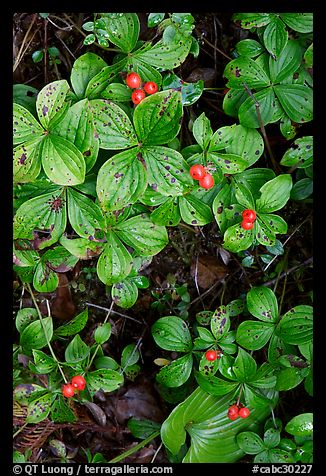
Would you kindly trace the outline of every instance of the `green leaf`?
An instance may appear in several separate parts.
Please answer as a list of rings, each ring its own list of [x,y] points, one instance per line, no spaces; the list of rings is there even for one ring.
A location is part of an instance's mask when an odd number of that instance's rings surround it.
[[[90,349],[78,334],[77,334],[68,345],[65,350],[65,359],[67,363],[74,364],[78,362],[80,362],[87,358],[90,352]]]
[[[229,89],[230,88],[242,89],[244,82],[250,89],[258,89],[266,87],[270,85],[270,79],[262,68],[255,61],[250,58],[246,56],[240,56],[235,59],[230,61],[226,66],[223,75],[228,81],[226,85]]]
[[[107,233],[107,242],[104,246],[103,251],[97,263],[97,274],[102,282],[107,285],[112,285],[120,281],[130,274],[132,266],[132,257],[120,240],[113,232]]]
[[[224,335],[228,332],[230,327],[230,323],[229,314],[227,309],[225,305],[220,305],[215,311],[212,316],[211,319],[210,324],[211,330],[215,338],[217,339]]]
[[[89,198],[82,194],[70,188],[67,191],[68,215],[70,223],[72,227],[78,235],[92,241],[98,241],[104,236],[102,231],[105,227],[105,220],[100,208],[100,207]]]
[[[46,393],[46,394],[35,400],[31,402],[28,406],[27,412],[26,423],[31,424],[38,423],[44,420],[48,415],[51,409],[52,399],[53,401],[53,395],[50,393]]]
[[[68,112],[60,123],[53,129],[53,133],[68,140],[73,143],[82,154],[86,165],[86,173],[95,165],[99,149],[99,140],[96,136],[95,131],[95,127],[93,121],[93,117],[89,101],[86,99],[78,102],[68,109]]]
[[[74,423],[78,420],[74,412],[67,402],[65,398],[61,395],[57,395],[57,397],[52,406],[51,411],[51,420],[55,423]]]
[[[89,34],[85,37],[83,42],[85,46],[86,45],[90,45],[95,42],[96,38],[94,34],[90,33],[92,34]]]
[[[94,333],[94,339],[97,344],[101,345],[105,343],[105,342],[109,340],[111,333],[111,325],[108,321],[107,323],[100,324],[96,329]]]
[[[152,325],[151,331],[154,339],[157,345],[164,349],[179,352],[187,352],[192,350],[192,340],[190,332],[186,323],[184,320],[176,316],[167,316],[159,319]]]
[[[40,173],[41,169],[41,161],[42,141],[42,137],[39,137],[31,141],[26,142],[17,146],[13,151],[13,169],[14,181],[17,183],[23,183],[32,182],[37,179]]]
[[[239,108],[244,101],[248,98],[248,95],[246,91],[242,89],[231,88],[225,95],[223,101],[223,109],[226,114],[233,117],[238,117],[238,112]]]
[[[274,326],[266,322],[261,322],[251,321],[247,321],[241,322],[237,329],[236,334],[236,340],[238,344],[247,349],[252,350],[257,350],[262,348],[268,341],[272,335],[274,331]]]
[[[229,227],[226,231],[224,235],[224,240],[223,247],[228,250],[232,252],[236,252],[248,249],[253,242],[254,234],[253,229],[249,230],[244,230],[238,223]]]
[[[240,347],[238,351],[238,354],[234,362],[233,371],[238,381],[243,382],[247,382],[253,379],[256,373],[257,369],[257,365],[255,360],[250,354]]]
[[[305,51],[303,59],[304,67],[308,69],[313,67],[313,43],[311,43],[309,47]],[[19,102],[17,99],[15,102]]]
[[[278,58],[284,49],[288,41],[288,34],[284,24],[278,16],[274,16],[271,21],[266,27],[263,34],[263,41],[266,48],[271,55],[274,59]]]
[[[295,166],[299,168],[306,168],[313,164],[313,136],[306,136],[298,139],[294,141],[292,145],[287,149],[282,158],[280,162],[281,165],[291,167]]]
[[[224,233],[226,229],[229,224],[229,221],[227,217],[225,212],[228,206],[235,202],[234,190],[231,184],[225,183],[214,199],[213,201],[212,208],[213,213],[216,220],[222,233]]]
[[[120,367],[118,363],[111,357],[105,356],[100,356],[95,359],[94,364],[97,369],[107,369],[118,370]]]
[[[140,29],[140,25],[138,17],[136,13],[124,13],[118,16],[114,15],[107,14],[105,18],[102,18],[105,22],[106,27],[105,28],[109,41],[120,48],[123,52],[127,53],[131,52],[134,48],[138,39]]]
[[[55,116],[60,110],[63,106],[65,101],[66,96],[69,90],[69,83],[65,80],[59,80],[50,83],[43,87],[39,93],[37,97],[36,106],[37,113],[40,121],[42,125],[45,129],[49,128],[51,122]]]
[[[291,191],[290,198],[293,200],[303,200],[309,197],[313,192],[313,181],[309,178],[304,178],[295,183]]]
[[[107,88],[101,93],[101,97],[115,102],[127,102],[131,101],[131,96],[132,92],[130,88],[123,84],[119,83],[112,83],[107,86]]]
[[[146,167],[140,151],[136,148],[124,151],[113,156],[103,164],[98,173],[96,188],[99,200],[104,209],[108,210],[119,210],[130,204],[134,204],[145,191],[147,186]]]
[[[39,250],[56,242],[63,233],[65,229],[67,220],[66,215],[66,207],[63,206],[57,210],[52,208],[51,202],[61,196],[62,190],[60,189],[55,194],[49,193],[40,195],[25,202],[19,207],[14,218],[14,239],[21,238],[32,240],[39,236],[35,234],[39,231],[46,233],[46,237],[39,241],[37,247]]]
[[[311,341],[313,337],[313,307],[306,305],[299,305],[288,311],[282,318],[277,327],[277,333],[282,340],[289,344],[301,345]]]
[[[53,324],[52,317],[46,317],[42,318],[43,326],[39,320],[33,322],[26,326],[23,330],[20,335],[20,344],[23,348],[28,350],[33,349],[39,350],[47,345],[47,340],[50,341],[52,337],[53,333]]]
[[[264,52],[264,47],[257,41],[253,39],[248,38],[240,41],[236,44],[236,48],[237,52],[241,55],[251,57],[249,58],[254,58],[258,56],[260,54]]]
[[[57,366],[57,364],[55,360],[54,359],[43,352],[39,350],[32,349],[32,350],[35,366],[37,368],[37,372],[41,374],[45,374],[49,373],[54,370]]]
[[[236,13],[232,16],[232,20],[240,23],[241,28],[248,29],[255,28],[259,28],[266,25],[271,21],[272,17],[273,14],[267,13],[259,13],[255,12],[257,13]]]
[[[259,243],[265,246],[274,246],[274,245],[276,241],[276,237],[275,233],[271,230],[271,228],[267,226],[258,218],[255,223],[255,236],[258,242]]]
[[[210,223],[213,219],[211,208],[193,195],[189,194],[179,197],[179,204],[181,217],[184,222],[191,225],[202,226]]]
[[[294,463],[295,459],[293,455],[287,451],[281,449],[275,448],[277,449],[272,449],[268,451],[269,461],[267,462],[274,463]]]
[[[211,126],[210,121],[206,116],[204,112],[194,121],[192,132],[197,142],[201,147],[203,150],[207,149],[210,141],[213,135],[213,132]]]
[[[262,123],[265,125],[271,122],[274,114],[274,109],[276,106],[275,100],[275,96],[273,88],[269,87],[261,90],[253,94],[255,100],[250,95],[240,106],[238,112],[239,116],[239,120],[242,125],[251,128],[256,128],[260,127],[260,123],[258,118],[257,109],[257,104],[259,104],[259,110],[261,118]]]
[[[128,116],[121,107],[109,100],[103,99],[91,99],[90,104],[96,133],[100,141],[100,147],[103,149],[109,149],[111,150],[122,149],[135,146],[138,142],[133,126]]]
[[[116,305],[125,309],[128,309],[133,306],[136,302],[138,298],[138,288],[135,282],[130,279],[126,279],[114,284],[112,287],[111,292],[111,296]]]
[[[54,333],[55,337],[59,336],[64,337],[74,335],[80,332],[86,326],[88,319],[88,309],[86,308],[85,310],[80,313],[71,320],[65,324],[55,329]]]
[[[148,16],[147,22],[147,26],[150,28],[152,28],[158,24],[164,19],[165,13],[149,13]]]
[[[287,231],[287,224],[283,218],[277,215],[273,214],[264,214],[260,213],[258,217],[258,224],[259,222],[261,228],[263,228],[266,233],[266,229],[270,230],[274,233],[278,233],[285,234]]]
[[[239,433],[236,438],[237,443],[242,450],[247,454],[251,454],[252,455],[257,454],[264,450],[265,446],[263,441],[259,435],[253,432],[249,431],[245,431],[240,433]]]
[[[160,429],[160,423],[147,419],[138,419],[135,417],[130,417],[127,423],[128,428],[133,436],[136,438],[140,439],[144,439],[148,437],[156,431]]]
[[[37,266],[34,274],[33,281],[33,285],[36,290],[43,293],[52,292],[58,287],[59,281],[58,275],[54,271],[49,268],[45,262],[41,261]]]
[[[45,172],[51,181],[59,185],[76,185],[81,183],[85,180],[86,167],[84,158],[82,154],[72,142],[61,137],[53,135],[48,135],[42,142],[42,165]]]
[[[38,313],[36,309],[34,308],[21,308],[17,313],[15,324],[18,331],[20,333],[31,323],[37,320],[38,318]]]
[[[292,29],[301,33],[309,33],[313,31],[313,13],[281,13],[280,16],[283,21]]]
[[[194,104],[201,96],[203,92],[204,88],[204,81],[200,79],[196,82],[186,82],[173,73],[167,73],[164,77],[162,87],[163,90],[170,89],[176,89],[181,90],[182,106],[188,106]]]
[[[288,115],[291,120],[297,123],[302,123],[311,121],[313,117],[313,93],[311,88],[298,84],[280,84],[275,86],[274,87],[274,91],[287,115]]]
[[[124,242],[133,248],[139,254],[143,256],[151,256],[157,254],[165,247],[168,242],[168,235],[165,227],[156,225],[150,220],[149,216],[145,214],[140,214],[142,215],[135,216],[117,225],[115,229],[117,236]]]
[[[86,377],[87,385],[89,389],[92,393],[96,393],[97,391],[102,390],[105,392],[112,392],[116,390],[122,386],[124,381],[124,378],[122,374],[114,370],[110,369],[102,369],[91,372],[89,372]]]
[[[91,242],[84,238],[73,239],[69,239],[63,235],[60,239],[60,244],[66,248],[70,253],[80,259],[86,260],[91,259],[95,256],[97,256],[103,251],[104,244],[97,242]]]
[[[161,146],[157,146],[153,147],[144,147],[142,150],[142,155],[146,163],[148,178],[148,184],[154,191],[164,195],[173,196],[182,194],[188,191],[193,185],[193,180],[189,173],[189,166],[182,156],[179,152],[170,148]]]
[[[90,80],[102,70],[107,65],[105,61],[99,56],[91,52],[86,52],[86,53],[78,57],[74,63],[71,72],[70,80],[77,98],[80,99],[84,98],[87,86]]]
[[[135,128],[139,141],[146,146],[153,145],[158,145],[165,144],[172,140],[178,134],[180,127],[180,122],[183,111],[181,97],[181,92],[172,90],[161,91],[146,97],[135,109],[133,118]]]
[[[278,83],[288,78],[292,77],[293,73],[295,73],[299,67],[301,63],[302,57],[302,50],[298,42],[294,40],[289,40],[283,50],[279,55],[278,59],[276,60],[271,57],[269,59],[269,64],[270,76],[273,83]]]
[[[260,190],[261,194],[260,198],[257,199],[256,204],[256,208],[259,213],[269,213],[281,209],[286,204],[289,199],[292,186],[292,178],[290,174],[281,174],[263,185]]]
[[[210,375],[204,376],[202,372],[195,371],[195,375],[197,382],[201,389],[211,395],[218,396],[229,395],[229,399],[231,393],[236,391],[239,386],[239,382],[233,382],[219,378],[214,375]]]
[[[266,405],[271,405],[272,403],[267,396],[263,392],[258,389],[254,389],[253,386],[250,386],[246,384],[244,384],[244,399],[247,405],[250,408],[251,412],[253,408],[260,408],[265,406]],[[274,387],[271,391],[275,391]]]
[[[249,189],[252,195],[256,200],[260,195],[259,191],[262,186],[268,181],[275,178],[275,173],[270,169],[256,167],[254,168],[245,170],[240,174],[233,177],[237,184],[241,183],[248,189]],[[254,129],[247,129],[252,131]]]
[[[181,219],[179,208],[179,203],[178,199],[174,197],[169,197],[164,203],[158,207],[151,213],[150,218],[152,222],[158,225],[167,226],[174,226],[178,225]]]
[[[263,139],[261,135],[257,130],[243,126],[242,124],[236,125],[232,131],[232,135],[233,139],[228,149],[228,153],[234,154],[242,157],[247,163],[247,167],[253,165],[261,156],[264,150],[264,143]],[[252,169],[251,172],[256,169]]]
[[[264,434],[264,442],[265,446],[269,448],[273,448],[279,445],[280,439],[280,432],[278,429],[274,428],[270,428],[266,430]]]
[[[254,316],[262,321],[270,323],[275,323],[278,317],[278,306],[277,299],[273,291],[267,287],[262,286],[251,288],[247,295],[247,306],[250,313]]]
[[[36,120],[29,110],[28,110],[23,106],[19,104],[13,103],[13,144],[19,144],[23,142],[29,141],[33,141],[37,138],[41,138],[44,131],[40,124]]]
[[[140,357],[140,355],[135,344],[130,344],[125,347],[124,348],[121,355],[121,366],[124,368],[133,365],[137,363]]]
[[[234,190],[236,199],[241,206],[251,209],[255,209],[255,203],[250,189],[247,185],[240,181],[235,181],[234,184]]]
[[[290,434],[294,436],[301,437],[311,437],[313,433],[313,413],[303,413],[294,417],[289,421],[285,427],[285,431]]]
[[[161,369],[156,375],[156,379],[158,383],[170,388],[171,387],[178,387],[185,383],[190,376],[192,369],[193,363],[193,359],[191,354],[187,354],[182,357],[177,358],[177,359],[172,361],[170,364],[163,367]]]
[[[155,45],[145,51],[141,51],[134,54],[134,57],[136,57],[142,61],[162,70],[172,70],[178,67],[185,59],[189,53],[192,41],[190,36],[176,34],[173,41],[165,42],[164,39],[159,40]]]
[[[294,388],[302,382],[303,378],[298,368],[286,368],[278,371],[276,377],[277,375],[277,380],[276,382],[275,389],[279,391],[286,391]]]
[[[233,174],[242,172],[248,165],[245,159],[244,159],[239,155],[228,153],[224,153],[214,152],[210,151],[208,155],[208,160],[216,166],[221,169],[223,173],[228,174]]]
[[[125,68],[126,62],[126,58],[121,59],[123,60],[117,62],[110,66],[106,66],[100,70],[97,74],[90,79],[85,92],[84,96],[90,99],[95,99],[100,98],[102,91],[112,82],[117,80],[119,72]]]
[[[36,98],[38,93],[37,89],[28,85],[22,84],[13,84],[13,103],[18,104],[22,106],[28,110],[36,118]],[[309,51],[307,55],[308,58]]]
[[[254,431],[258,430],[257,424],[265,419],[270,413],[270,405],[266,405],[259,408],[253,408],[248,419],[239,418],[231,422],[226,415],[230,404],[230,396],[217,397],[208,394],[198,387],[194,392],[172,410],[169,416],[163,423],[161,429],[161,437],[164,444],[173,454],[177,454],[186,439],[187,431],[191,437],[190,446],[182,462],[201,463],[205,462],[216,463],[220,462],[229,463],[238,461],[244,454],[237,444],[235,435],[245,429]]]

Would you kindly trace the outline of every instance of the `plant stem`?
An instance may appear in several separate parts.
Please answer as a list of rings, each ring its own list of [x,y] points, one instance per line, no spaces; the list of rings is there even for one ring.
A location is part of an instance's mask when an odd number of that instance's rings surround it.
[[[85,372],[86,374],[87,372],[91,366],[98,351],[102,344],[98,344],[93,354]],[[107,321],[111,313],[111,311],[113,307],[114,303],[114,302],[112,299],[111,305],[105,318],[103,323],[104,325]]]
[[[155,438],[160,435],[160,430],[157,430],[145,439],[123,453],[109,461],[107,462],[110,463],[116,463],[121,461],[130,455],[142,448],[152,440]]]
[[[244,386],[243,383],[240,388],[240,389],[236,405],[238,406],[240,402],[240,400]]]
[[[13,435],[13,439],[26,427],[28,423],[26,421]]]
[[[27,287],[37,311],[41,324],[47,343],[47,345],[50,351],[52,356],[56,363],[63,378],[65,383],[67,383],[67,381],[66,377],[58,360],[54,352],[48,337],[46,330],[44,326],[43,319],[38,305],[35,299],[33,292],[29,283],[27,283]]]

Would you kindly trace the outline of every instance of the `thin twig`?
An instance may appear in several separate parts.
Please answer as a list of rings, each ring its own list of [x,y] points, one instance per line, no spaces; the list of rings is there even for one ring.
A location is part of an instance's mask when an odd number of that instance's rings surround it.
[[[196,289],[202,305],[203,307],[204,310],[205,308],[205,306],[201,296],[198,284],[198,264],[199,258],[197,253],[196,258],[195,274],[194,278]]]
[[[93,354],[85,372],[86,374],[87,372],[91,366],[99,349],[101,348],[101,344],[98,344]],[[107,321],[112,311],[113,305],[114,305],[114,301],[112,299],[111,305],[107,312],[107,314],[104,320],[102,325],[104,325]]]
[[[140,324],[142,322],[134,318],[121,313],[116,311],[111,310],[111,314],[115,314],[120,316],[134,321]],[[102,306],[97,305],[87,302],[85,304],[91,307],[94,307],[108,312],[109,310],[109,309]]]
[[[48,60],[48,54],[47,35],[47,27],[48,23],[46,17],[44,20],[44,80],[46,85],[48,82],[47,64]]]
[[[210,46],[215,50],[217,51],[229,60],[232,60],[232,58],[225,53],[213,44],[208,41],[210,40],[207,40],[207,39],[203,37],[202,40]]]
[[[13,68],[13,72],[16,70],[22,58],[38,30],[38,29],[33,33],[32,37],[28,43],[23,52],[24,45],[30,31],[36,19],[36,14],[34,14],[33,19],[24,37],[19,51],[16,58]]]
[[[243,85],[245,89],[248,94],[253,100],[255,104],[257,116],[261,132],[262,132],[263,138],[267,149],[271,160],[275,171],[279,172],[281,171],[279,166],[275,160],[274,156],[271,149],[264,125],[262,119],[260,109],[260,104],[259,102],[251,91],[247,84],[244,81]]]
[[[149,462],[152,463],[155,461],[157,455],[162,447],[163,443],[161,442],[154,455],[153,456],[152,460]]]
[[[261,283],[261,285],[265,286],[269,286],[273,284],[278,280],[280,280],[284,278],[284,277],[300,268],[308,265],[313,264],[313,257],[310,257],[302,263],[299,264],[294,266],[291,268],[283,272],[279,277],[275,278],[274,279],[264,283]]]

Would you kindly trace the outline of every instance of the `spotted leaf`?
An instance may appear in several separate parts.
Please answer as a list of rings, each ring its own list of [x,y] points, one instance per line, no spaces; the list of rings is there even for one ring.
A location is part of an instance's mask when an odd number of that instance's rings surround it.
[[[178,225],[181,219],[179,208],[179,203],[178,198],[172,197],[168,198],[166,197],[166,201],[158,207],[151,213],[150,217],[153,222],[158,225],[169,226],[174,226]]]
[[[181,352],[187,352],[192,350],[192,340],[190,332],[186,322],[178,316],[167,316],[159,319],[152,325],[151,331],[154,339],[157,345],[166,350]]]
[[[246,56],[240,56],[235,59],[230,61],[226,66],[224,71],[224,75],[228,81],[226,85],[228,88],[232,88],[243,89],[244,82],[250,88],[257,89],[266,87],[270,85],[270,80],[265,71],[253,60]]]
[[[243,321],[237,328],[236,335],[236,342],[240,345],[246,349],[251,350],[258,350],[264,347],[269,340],[273,334],[274,330],[274,324],[266,322],[259,322],[251,320]]]
[[[224,248],[232,252],[236,252],[248,249],[253,242],[254,235],[254,231],[256,224],[254,226],[251,230],[246,230],[242,228],[240,224],[235,224],[227,229],[224,235],[224,245],[223,243]]]
[[[175,138],[180,129],[180,123],[183,111],[181,97],[181,93],[172,89],[159,92],[147,97],[136,107],[133,118],[135,128],[139,141],[146,146],[165,144]]]
[[[112,149],[112,150],[128,148],[137,145],[137,138],[132,124],[127,114],[116,104],[109,100],[103,99],[94,99],[90,101],[91,111],[93,118],[96,135],[98,136],[100,143],[100,147],[104,149]]]
[[[247,306],[250,313],[260,320],[266,322],[273,323],[277,320],[278,316],[278,305],[276,297],[273,291],[267,287],[262,286],[251,288],[247,295]]]
[[[116,305],[124,309],[128,309],[133,306],[136,302],[138,297],[138,288],[134,282],[130,279],[125,279],[113,285],[111,291],[111,296]]]
[[[79,184],[83,182],[85,178],[86,167],[84,158],[82,154],[73,143],[68,140],[58,136],[52,135],[47,135],[42,143],[42,165],[45,172],[51,181],[59,185],[66,185],[70,186]]]
[[[115,228],[115,232],[122,241],[133,248],[139,254],[143,256],[150,256],[155,255],[161,251],[168,243],[168,235],[165,227],[154,224],[146,214],[140,214],[142,215],[135,216],[119,224]]]
[[[87,52],[77,58],[73,65],[71,72],[70,80],[76,95],[80,100],[84,97],[88,83],[95,76],[107,65],[103,59],[99,56],[91,52]]]
[[[256,201],[256,208],[259,213],[268,213],[273,212],[282,208],[286,204],[290,197],[290,193],[292,186],[292,178],[290,174],[282,174],[269,181],[264,184],[260,189],[261,195]]]
[[[99,206],[86,196],[72,189],[68,189],[67,191],[68,213],[69,221],[74,230],[80,236],[86,238],[91,241],[101,241],[104,235],[103,231],[105,227],[105,220],[103,215]]]
[[[192,225],[201,226],[205,225],[211,222],[213,218],[212,212],[210,207],[206,204],[201,201],[193,195],[187,193],[187,195],[179,197],[179,201],[180,213],[183,221],[188,224]]]
[[[189,166],[178,151],[162,146],[157,146],[153,147],[144,147],[141,151],[145,161],[147,169],[149,186],[155,191],[163,195],[173,196],[180,195],[190,190],[193,186],[193,180],[190,175],[189,170]]]
[[[103,164],[98,173],[96,189],[99,200],[104,209],[110,211],[120,210],[130,204],[135,203],[140,196],[145,192],[147,186],[146,167],[142,154],[136,147],[122,152],[113,156]]]
[[[107,233],[107,242],[104,246],[103,251],[98,260],[97,265],[97,274],[102,282],[107,285],[112,285],[122,280],[129,275],[132,268],[132,257],[126,248],[113,231]]]
[[[67,94],[69,90],[69,83],[65,80],[59,80],[50,83],[45,86],[39,93],[37,97],[36,104],[36,108],[39,119],[44,128],[48,129],[51,121],[54,117],[60,111],[64,104]]]
[[[33,141],[43,135],[44,130],[34,117],[26,108],[19,104],[13,103],[13,144],[18,144],[27,141]]]
[[[169,364],[162,367],[160,371],[157,373],[156,378],[157,382],[167,387],[178,387],[182,385],[187,381],[190,376],[192,370],[193,362],[193,356],[189,353],[185,355],[174,360]]]
[[[22,183],[33,182],[38,176],[41,170],[41,160],[42,142],[42,138],[39,137],[31,141],[26,142],[17,146],[13,151],[13,169],[14,181],[18,183]]]
[[[101,19],[105,24],[105,30],[109,41],[120,48],[123,52],[127,53],[131,52],[134,48],[138,39],[140,29],[140,25],[139,20],[137,14],[133,13],[125,13],[119,14],[111,13],[109,14],[103,14]]]

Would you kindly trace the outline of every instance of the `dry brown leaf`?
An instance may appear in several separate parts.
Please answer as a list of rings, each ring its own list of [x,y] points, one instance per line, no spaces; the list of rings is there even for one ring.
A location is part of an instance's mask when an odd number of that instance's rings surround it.
[[[214,256],[206,255],[202,255],[194,259],[191,265],[191,275],[200,288],[205,290],[209,288],[218,281],[222,281],[225,277],[227,273],[227,267],[222,263]]]

